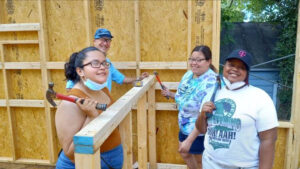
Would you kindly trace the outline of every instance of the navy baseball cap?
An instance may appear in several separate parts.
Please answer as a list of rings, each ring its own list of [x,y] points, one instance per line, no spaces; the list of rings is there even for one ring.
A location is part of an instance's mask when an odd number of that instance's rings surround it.
[[[113,38],[113,36],[112,36],[110,31],[107,29],[104,28],[100,28],[95,32],[94,39],[104,38],[103,37]]]
[[[226,59],[225,61],[229,60],[230,59],[238,59],[242,61],[245,65],[248,71],[250,70],[251,64],[252,62],[251,61],[252,55],[246,51],[241,49],[236,49],[238,50],[235,50],[231,53],[229,55]]]

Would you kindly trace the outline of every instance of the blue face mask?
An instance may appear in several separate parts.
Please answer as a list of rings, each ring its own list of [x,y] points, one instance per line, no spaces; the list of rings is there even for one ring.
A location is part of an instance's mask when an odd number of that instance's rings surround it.
[[[89,79],[85,80],[87,81],[84,81],[84,85],[89,88],[89,89],[94,91],[98,91],[106,87],[107,87],[107,82],[106,82],[102,84],[100,84]]]

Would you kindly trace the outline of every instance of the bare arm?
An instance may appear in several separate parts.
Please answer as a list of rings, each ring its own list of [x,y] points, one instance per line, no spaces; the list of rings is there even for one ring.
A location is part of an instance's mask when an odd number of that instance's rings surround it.
[[[206,113],[212,113],[215,108],[215,104],[214,106],[213,102],[207,102],[203,105],[200,116],[198,116],[197,120],[195,126],[196,124],[196,127],[201,134],[205,134],[207,130],[207,120]]]
[[[63,150],[67,157],[69,157],[73,162],[74,160],[74,149],[73,136],[86,125],[98,115],[97,111],[95,108],[95,101],[88,99],[89,100],[85,100],[84,104],[79,103],[80,99],[76,104],[70,102],[64,101],[62,101],[58,108],[56,112],[55,119],[56,128],[59,141],[63,149]],[[93,110],[92,108],[88,107],[93,107]]]
[[[260,143],[259,154],[259,169],[272,169],[274,159],[275,149],[275,145],[277,137],[277,128],[273,128],[262,132],[259,132]]]

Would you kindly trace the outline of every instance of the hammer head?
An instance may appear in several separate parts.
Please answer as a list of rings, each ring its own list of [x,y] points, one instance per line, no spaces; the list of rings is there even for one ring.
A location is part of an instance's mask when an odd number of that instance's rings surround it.
[[[155,76],[158,76],[158,73],[155,71],[153,72]]]
[[[56,92],[53,90],[54,84],[53,82],[49,82],[48,86],[48,90],[46,92],[46,97],[48,101],[52,106],[56,107],[56,103],[54,102],[53,98],[56,98]]]

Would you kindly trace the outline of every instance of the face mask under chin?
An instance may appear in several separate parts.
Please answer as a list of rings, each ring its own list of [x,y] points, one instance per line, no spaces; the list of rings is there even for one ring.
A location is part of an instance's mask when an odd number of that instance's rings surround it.
[[[100,84],[89,79],[87,79],[84,81],[84,85],[89,88],[89,89],[94,91],[98,91],[106,87],[107,87],[107,82],[106,82],[102,84]]]

